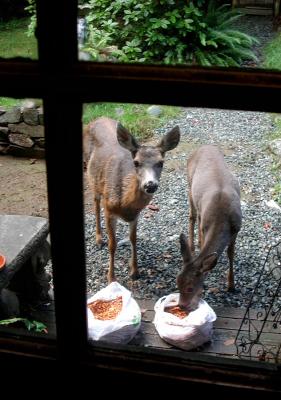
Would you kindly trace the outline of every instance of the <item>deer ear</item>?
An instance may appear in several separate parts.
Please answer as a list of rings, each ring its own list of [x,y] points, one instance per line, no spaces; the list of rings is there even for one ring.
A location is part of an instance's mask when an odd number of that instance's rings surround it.
[[[218,254],[215,252],[208,255],[203,259],[202,266],[200,270],[202,273],[207,272],[214,268],[217,262]]]
[[[187,240],[186,236],[182,233],[181,232],[180,239],[181,254],[182,256],[184,261],[186,262],[190,262],[192,258],[191,254]]]
[[[123,127],[121,123],[119,122],[118,121],[117,128],[117,139],[120,145],[134,154],[138,151],[139,147],[140,147],[137,141],[127,129]]]
[[[165,152],[173,149],[178,145],[180,138],[180,130],[178,126],[175,126],[174,128],[165,135],[157,146],[163,154]]]

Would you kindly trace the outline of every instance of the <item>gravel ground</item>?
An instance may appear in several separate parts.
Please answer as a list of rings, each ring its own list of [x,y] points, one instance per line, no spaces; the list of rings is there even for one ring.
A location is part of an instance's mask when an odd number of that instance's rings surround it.
[[[240,181],[242,202],[243,224],[237,240],[234,272],[235,272],[236,291],[232,293],[226,292],[226,277],[228,266],[226,254],[222,255],[217,265],[206,279],[203,297],[211,306],[223,306],[246,307],[262,270],[269,247],[280,240],[281,214],[279,210],[269,207],[265,202],[272,199],[272,188],[275,183],[271,170],[272,158],[267,149],[267,137],[274,129],[272,116],[265,113],[189,108],[185,108],[181,116],[156,132],[153,142],[175,125],[179,125],[182,133],[180,145],[174,150],[167,154],[159,190],[153,198],[153,204],[159,206],[159,211],[143,210],[139,219],[138,232],[138,253],[140,278],[133,282],[129,279],[128,264],[131,252],[128,242],[117,248],[115,269],[118,282],[131,290],[135,298],[151,298],[155,300],[164,295],[177,291],[176,277],[182,266],[179,244],[179,236],[181,232],[187,233],[188,217],[187,184],[185,167],[187,158],[192,150],[202,144],[210,143],[219,145],[223,149],[227,162]],[[89,293],[95,292],[106,285],[108,254],[107,245],[99,250],[95,243],[95,218],[93,213],[86,213],[85,220],[87,265],[87,288]],[[257,35],[262,45],[272,36],[271,17],[260,17],[246,16],[244,20],[245,31]],[[128,225],[120,221],[117,230],[118,241],[128,236]],[[270,283],[262,281],[260,292],[263,296]],[[260,59],[260,47],[256,47],[256,53]],[[104,221],[101,222],[104,230]]]
[[[160,186],[153,199],[153,204],[159,206],[159,211],[153,211],[147,208],[141,213],[138,228],[138,250],[140,279],[132,283],[128,274],[128,263],[130,256],[130,247],[128,242],[117,248],[115,272],[118,281],[131,290],[136,298],[150,298],[155,299],[177,290],[176,277],[182,266],[179,244],[179,234],[184,231],[187,235],[188,211],[186,171],[185,165],[191,150],[202,144],[210,143],[219,145],[223,149],[228,164],[241,182],[243,225],[237,239],[235,263],[235,272],[236,290],[233,294],[226,291],[226,274],[229,266],[226,254],[222,255],[217,265],[206,279],[203,297],[212,306],[216,305],[247,306],[253,289],[260,273],[270,246],[280,240],[281,214],[279,210],[269,207],[265,202],[271,200],[271,190],[275,182],[271,172],[272,158],[267,149],[267,136],[274,128],[271,115],[265,113],[189,108],[185,108],[181,118],[169,122],[168,126],[156,132],[154,140],[178,123],[182,133],[180,145],[174,150],[167,153]],[[86,215],[86,243],[88,283],[88,292],[94,292],[106,285],[108,254],[107,245],[100,250],[97,249],[94,239],[95,233],[95,216],[91,213]],[[118,241],[128,236],[127,224],[120,222],[117,231]]]

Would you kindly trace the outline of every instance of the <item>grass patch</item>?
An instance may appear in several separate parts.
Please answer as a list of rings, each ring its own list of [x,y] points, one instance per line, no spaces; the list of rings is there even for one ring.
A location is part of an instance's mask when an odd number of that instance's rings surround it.
[[[35,37],[27,35],[28,27],[30,20],[29,18],[24,18],[20,19],[15,19],[5,22],[0,22],[0,57],[5,58],[22,57],[34,59],[38,59],[37,45],[37,41]],[[7,107],[11,107],[15,106],[20,105],[22,100],[11,98],[0,97],[0,106]]]
[[[0,22],[0,57],[6,58],[21,57],[25,57],[33,59],[38,59],[37,44],[37,39],[33,36],[28,36],[27,32],[30,19],[28,18],[23,18],[21,19],[16,19],[5,22]]]
[[[262,67],[268,69],[274,69],[281,70],[281,33],[278,33],[276,37],[266,45],[263,51],[263,56],[264,60],[262,64]]]
[[[3,108],[8,108],[20,105],[22,100],[12,98],[0,97],[0,106],[5,107]]]
[[[169,120],[173,118],[178,117],[181,112],[181,108],[169,106],[161,106],[162,112],[159,117],[155,117],[148,114],[147,111],[148,105],[136,104],[106,103],[90,103],[84,105],[83,119],[83,123],[86,124],[98,117],[105,116],[118,120],[135,136],[140,140],[144,140],[150,138],[153,134],[154,129],[164,124]]]
[[[281,114],[279,114],[275,113],[277,114],[272,114],[272,116],[274,124],[274,130],[268,134],[268,138],[271,140],[277,139],[281,138]]]

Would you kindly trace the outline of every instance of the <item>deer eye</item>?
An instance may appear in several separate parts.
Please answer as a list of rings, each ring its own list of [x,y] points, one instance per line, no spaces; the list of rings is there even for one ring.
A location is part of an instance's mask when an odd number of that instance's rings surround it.
[[[140,165],[139,161],[135,160],[134,159],[134,164],[137,169]]]
[[[159,161],[156,165],[156,167],[161,168],[163,167],[163,161]]]

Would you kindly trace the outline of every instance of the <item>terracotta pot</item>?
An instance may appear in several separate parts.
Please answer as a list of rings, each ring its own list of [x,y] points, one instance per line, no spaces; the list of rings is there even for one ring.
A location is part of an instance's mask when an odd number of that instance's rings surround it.
[[[2,254],[0,254],[0,270],[4,268],[6,263],[6,257]]]

